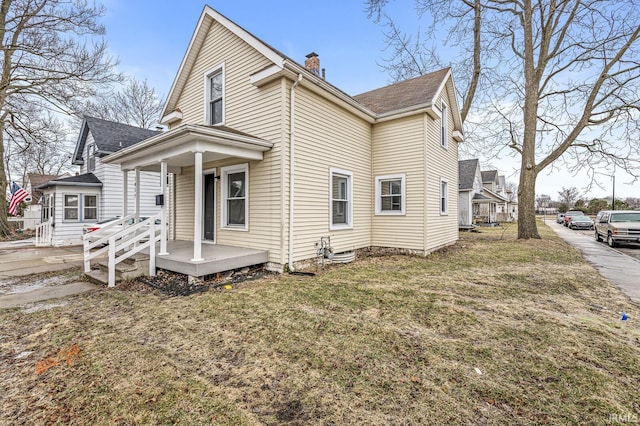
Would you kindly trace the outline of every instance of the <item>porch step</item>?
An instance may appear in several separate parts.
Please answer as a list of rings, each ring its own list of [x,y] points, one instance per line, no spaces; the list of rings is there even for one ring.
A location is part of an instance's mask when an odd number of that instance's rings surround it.
[[[144,275],[148,275],[149,271],[149,255],[137,254],[119,263],[115,267],[115,273],[116,283],[125,280],[130,280]],[[108,284],[108,259],[103,259],[95,264],[100,268],[85,274],[88,279],[93,282],[99,284]]]

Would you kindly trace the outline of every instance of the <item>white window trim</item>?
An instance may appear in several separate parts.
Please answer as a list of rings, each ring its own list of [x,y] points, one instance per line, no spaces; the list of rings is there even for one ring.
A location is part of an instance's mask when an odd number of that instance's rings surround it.
[[[329,185],[329,230],[336,230],[353,229],[353,174],[352,172],[335,168],[330,168]],[[347,224],[333,224],[333,178],[334,174],[345,176],[348,178],[347,193],[348,215],[347,220]]]
[[[390,175],[376,176],[375,181],[375,215],[406,215],[405,205],[406,207],[406,174],[394,174]],[[401,181],[401,210],[399,211],[387,210],[383,211],[382,208],[381,197],[382,199],[381,190],[381,182],[389,180],[398,180],[399,178]]]
[[[220,171],[222,183],[221,184],[222,188],[221,193],[221,229],[237,231],[248,231],[249,229],[249,179],[249,167],[248,163],[243,163],[230,166],[221,167]],[[245,172],[245,225],[227,225],[228,212],[227,209],[228,189],[228,174],[238,172]]]
[[[223,62],[209,70],[204,73],[204,86],[205,90],[204,103],[204,111],[205,125],[212,125],[211,121],[209,103],[210,99],[209,98],[210,91],[209,84],[209,78],[214,74],[220,72],[222,77],[222,122],[214,124],[217,126],[220,125],[224,125],[226,120],[226,92],[225,63]]]
[[[440,144],[444,149],[448,149],[448,136],[449,132],[448,125],[448,106],[443,100],[441,103],[441,112],[440,135]]]
[[[440,215],[444,216],[449,214],[449,191],[448,180],[444,178],[440,178],[440,181],[439,186],[440,184],[439,191],[440,196],[439,199],[439,205]],[[446,194],[442,193],[442,188],[444,182],[446,185]],[[443,195],[444,195],[445,203],[445,208],[443,211],[442,207],[442,203]]]
[[[62,193],[62,218],[63,222],[68,222],[72,223],[77,222],[81,222],[81,204],[82,194],[76,193]],[[66,219],[66,210],[74,207],[67,207],[66,202],[66,196],[74,196],[78,197],[78,205],[76,206],[77,214],[77,219]]]
[[[88,220],[92,222],[100,220],[99,211],[99,207],[100,199],[98,194],[90,193],[82,193],[81,195],[82,199],[81,208],[82,216],[80,220],[80,221],[84,222],[86,221],[85,216],[85,209],[87,208],[85,205],[85,197],[89,196],[96,197],[96,206],[94,207],[90,207],[88,208],[95,209],[96,214],[96,218],[94,219],[90,219]]]

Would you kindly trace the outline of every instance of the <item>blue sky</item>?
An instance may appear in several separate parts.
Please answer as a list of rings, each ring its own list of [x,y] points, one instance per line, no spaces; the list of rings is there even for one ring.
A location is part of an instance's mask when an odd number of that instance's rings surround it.
[[[384,51],[385,44],[382,29],[368,18],[364,1],[356,0],[328,0],[311,2],[289,1],[221,0],[207,3],[212,7],[262,40],[300,63],[304,63],[305,55],[313,51],[319,54],[322,68],[326,68],[327,80],[349,94],[354,95],[389,84],[389,76],[378,66],[387,55]],[[113,55],[120,59],[120,70],[141,80],[147,79],[160,95],[166,96],[171,86],[205,3],[193,0],[168,1],[134,0],[102,0],[108,12],[102,21],[107,29],[106,37]],[[586,178],[555,170],[549,175],[548,170],[539,175],[536,192],[548,194],[555,200],[561,187],[585,187],[588,182]],[[397,0],[390,3],[392,16],[402,23],[403,28],[418,26],[412,0]],[[616,189],[617,197],[640,197],[640,184],[625,185],[631,178],[618,171]],[[491,160],[510,181],[518,182],[514,173],[520,162],[508,157],[498,160]],[[588,197],[603,197],[611,193],[611,179],[603,176],[600,183],[604,188],[593,188]]]

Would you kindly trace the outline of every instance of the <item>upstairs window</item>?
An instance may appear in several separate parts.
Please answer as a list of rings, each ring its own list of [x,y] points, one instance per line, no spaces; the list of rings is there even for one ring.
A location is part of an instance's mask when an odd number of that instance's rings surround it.
[[[96,149],[94,144],[90,144],[87,148],[87,171],[92,173],[95,169],[96,157]]]
[[[206,122],[210,125],[216,125],[224,123],[224,67],[221,66],[206,74],[207,97],[206,102]]]
[[[441,145],[444,149],[448,147],[448,110],[447,105],[443,102],[441,105],[441,135],[440,133],[441,141]]]

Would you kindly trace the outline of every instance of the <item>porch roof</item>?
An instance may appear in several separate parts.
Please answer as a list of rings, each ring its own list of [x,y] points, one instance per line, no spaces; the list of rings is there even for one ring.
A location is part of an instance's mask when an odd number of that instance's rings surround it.
[[[194,152],[203,152],[203,162],[208,162],[233,157],[251,160],[263,160],[263,153],[272,148],[273,143],[225,126],[210,126],[185,124],[147,139],[103,158],[103,162],[113,164],[119,164],[123,170],[131,170],[137,167],[143,170],[160,171],[160,161],[166,161],[170,172],[180,174],[182,167],[194,165]]]

